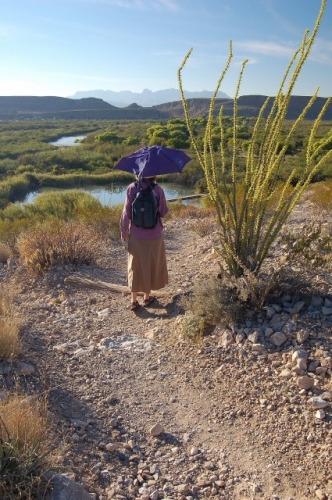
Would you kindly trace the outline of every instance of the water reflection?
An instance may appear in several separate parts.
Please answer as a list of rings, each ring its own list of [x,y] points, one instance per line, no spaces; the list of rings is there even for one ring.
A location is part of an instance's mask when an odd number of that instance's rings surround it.
[[[81,144],[79,141],[83,140],[86,136],[87,135],[80,135],[78,136],[66,136],[59,138],[57,141],[51,142],[48,143],[55,146],[66,147],[77,146]]]
[[[108,187],[92,186],[88,186],[77,188],[78,190],[86,192],[95,198],[104,206],[115,206],[113,205],[123,204],[126,194],[127,184],[112,184]],[[158,183],[164,190],[167,199],[178,198],[194,194],[192,189],[184,186],[179,186],[172,183]],[[25,203],[32,203],[38,194],[52,191],[55,192],[67,191],[66,189],[42,188],[36,192],[32,192],[27,195],[24,200]]]

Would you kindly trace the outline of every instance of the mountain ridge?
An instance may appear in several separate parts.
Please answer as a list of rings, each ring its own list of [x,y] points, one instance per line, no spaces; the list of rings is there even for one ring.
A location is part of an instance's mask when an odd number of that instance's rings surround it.
[[[90,98],[74,99],[52,96],[0,96],[0,120],[30,120],[37,119],[100,120],[166,120],[172,118],[183,118],[184,114],[181,100],[166,103],[149,107],[143,107],[134,102],[123,108],[117,107],[97,98]],[[238,116],[256,117],[267,97],[260,95],[240,96],[237,102]],[[187,99],[188,112],[190,116],[207,116],[209,111],[210,99],[202,98]],[[310,96],[292,96],[287,110],[286,119],[296,119],[310,100]],[[223,114],[227,116],[233,116],[233,98],[222,98],[215,101],[214,113],[217,114],[223,105]],[[305,116],[306,119],[315,119],[328,98],[318,97]],[[332,120],[332,101],[324,114],[323,120]],[[264,115],[265,117],[271,108],[274,98],[272,97],[267,106]]]
[[[148,89],[144,89],[141,93],[134,92],[126,90],[122,91],[102,90],[78,91],[73,95],[67,98],[76,99],[87,98],[92,97],[101,99],[117,107],[125,107],[133,103],[137,104],[144,107],[150,107],[169,102],[181,100],[181,97],[179,89],[172,88],[156,91],[152,91]],[[210,91],[185,91],[184,92],[186,98],[211,98],[214,92]],[[220,98],[230,98],[227,94],[219,90],[217,97]]]

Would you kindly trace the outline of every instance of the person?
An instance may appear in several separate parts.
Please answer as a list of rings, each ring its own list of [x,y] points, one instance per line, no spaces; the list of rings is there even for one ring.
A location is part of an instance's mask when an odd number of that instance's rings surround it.
[[[158,290],[168,284],[168,276],[165,247],[163,236],[163,225],[161,220],[168,212],[164,190],[156,183],[156,177],[144,177],[139,181],[140,189],[146,189],[150,183],[153,188],[158,200],[158,212],[157,221],[155,227],[151,229],[146,229],[135,225],[132,221],[132,203],[138,191],[137,182],[131,183],[127,188],[126,196],[120,222],[121,240],[123,243],[128,241],[128,270],[127,275],[128,285],[131,291],[131,310],[136,311],[140,306],[137,300],[137,292],[144,292],[143,305],[148,308],[156,298],[150,295],[151,290]]]

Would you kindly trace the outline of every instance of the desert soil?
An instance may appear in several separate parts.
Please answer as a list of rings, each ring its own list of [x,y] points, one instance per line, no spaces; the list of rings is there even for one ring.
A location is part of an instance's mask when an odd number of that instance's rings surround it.
[[[19,266],[0,270],[0,283],[15,291],[15,300],[20,316],[23,353],[19,360],[0,362],[0,390],[11,392],[18,377],[23,389],[34,395],[47,386],[49,417],[53,424],[55,457],[63,472],[82,485],[96,499],[195,499],[204,498],[293,500],[308,499],[332,499],[332,470],[331,466],[332,432],[331,335],[332,317],[331,286],[325,274],[327,295],[320,297],[303,297],[290,291],[275,304],[270,304],[259,317],[228,329],[222,324],[198,343],[193,343],[181,334],[181,325],[184,315],[180,298],[196,284],[219,272],[218,258],[211,250],[211,242],[216,241],[216,231],[200,238],[193,230],[191,220],[171,220],[166,223],[165,236],[169,273],[167,296],[159,298],[152,307],[131,312],[129,295],[100,289],[75,288],[65,284],[65,277],[74,276],[126,285],[126,254],[121,243],[112,241],[103,244],[97,265],[78,268],[55,266],[43,276],[33,277]],[[305,205],[296,210],[290,222],[295,227],[306,219],[309,208]],[[325,215],[324,224],[331,223]],[[279,334],[272,343],[274,333]]]

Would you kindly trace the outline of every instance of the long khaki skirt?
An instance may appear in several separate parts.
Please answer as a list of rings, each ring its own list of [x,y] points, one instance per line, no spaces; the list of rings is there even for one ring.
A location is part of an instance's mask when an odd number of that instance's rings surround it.
[[[149,293],[153,290],[158,290],[168,284],[168,274],[166,260],[165,246],[163,236],[157,239],[145,240],[140,240],[136,239],[131,235],[129,235],[128,242],[128,283],[129,289],[133,292],[140,292]]]

